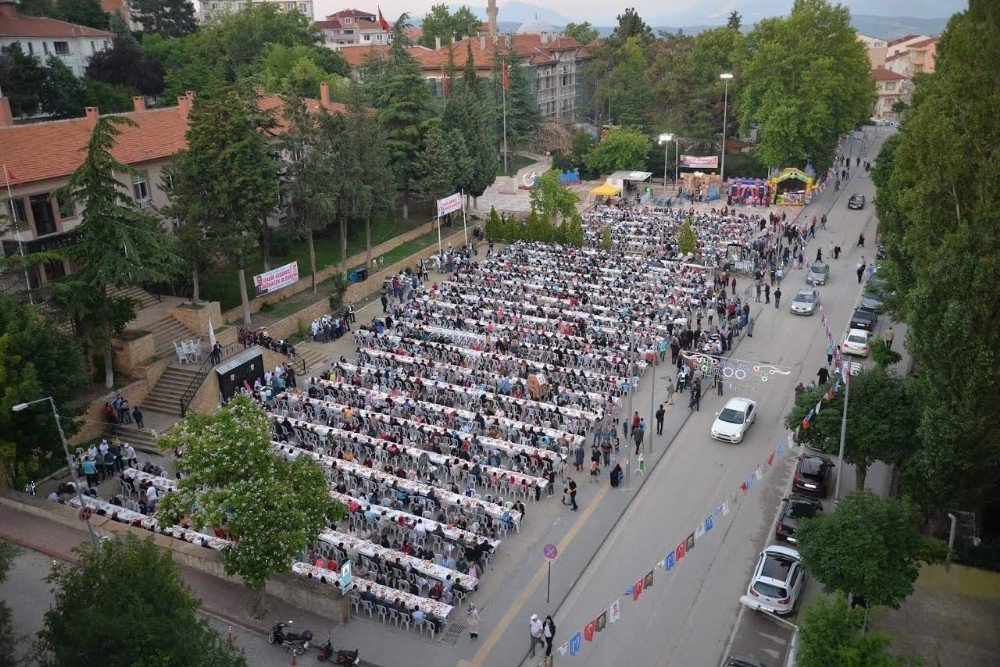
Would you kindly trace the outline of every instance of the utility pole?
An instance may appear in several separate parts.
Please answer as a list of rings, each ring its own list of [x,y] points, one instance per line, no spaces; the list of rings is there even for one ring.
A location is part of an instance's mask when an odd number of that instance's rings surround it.
[[[719,77],[725,81],[724,112],[724,116],[722,132],[722,145],[721,156],[720,179],[720,195],[724,185],[724,175],[725,153],[727,127],[728,97],[728,87],[729,81],[735,76],[731,73],[722,73]]]
[[[841,427],[838,458],[837,475],[835,486],[834,503],[839,501],[845,450],[848,407],[849,398],[850,376],[848,361],[844,359],[842,375],[845,385],[844,403]]]

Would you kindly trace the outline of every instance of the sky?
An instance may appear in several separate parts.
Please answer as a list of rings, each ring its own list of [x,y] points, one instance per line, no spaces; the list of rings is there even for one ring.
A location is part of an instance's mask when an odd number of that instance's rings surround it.
[[[498,0],[499,21],[522,21],[531,17],[531,5],[537,6],[540,15],[553,20],[554,13],[570,21],[589,21],[595,25],[614,26],[616,16],[628,6],[635,7],[639,14],[654,26],[684,26],[722,23],[732,9],[740,10],[746,25],[767,16],[788,13],[793,0],[624,0],[621,4],[609,5],[606,0],[528,0],[516,2],[516,15],[505,17],[505,0]],[[946,17],[965,8],[967,4],[966,0],[841,0],[854,13],[884,16],[899,16],[923,18]],[[458,0],[314,0],[315,12],[318,19],[341,9],[356,8],[375,12],[378,6],[391,22],[403,11],[413,15],[423,15],[432,5],[443,1],[450,5],[467,4],[474,9],[485,8],[486,0],[470,0],[464,3]]]

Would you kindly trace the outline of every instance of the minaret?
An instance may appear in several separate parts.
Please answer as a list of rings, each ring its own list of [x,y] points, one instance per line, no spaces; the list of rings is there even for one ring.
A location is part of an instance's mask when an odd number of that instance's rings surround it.
[[[487,11],[489,31],[489,35],[491,42],[495,43],[498,34],[497,17],[498,11],[496,3],[496,0],[488,0]]]

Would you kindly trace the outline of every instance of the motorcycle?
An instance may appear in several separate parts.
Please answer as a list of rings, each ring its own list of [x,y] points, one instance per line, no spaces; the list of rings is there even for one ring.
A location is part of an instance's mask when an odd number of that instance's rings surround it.
[[[353,650],[337,649],[332,644],[332,639],[328,639],[325,645],[320,648],[320,652],[317,658],[320,662],[329,662],[339,665],[357,666],[360,662],[360,654],[359,650]]]
[[[296,655],[303,655],[309,647],[309,643],[313,638],[313,634],[310,630],[306,629],[300,633],[286,632],[285,628],[292,625],[292,621],[290,620],[285,623],[280,622],[276,622],[268,634],[267,640],[270,645],[280,645],[288,648]]]

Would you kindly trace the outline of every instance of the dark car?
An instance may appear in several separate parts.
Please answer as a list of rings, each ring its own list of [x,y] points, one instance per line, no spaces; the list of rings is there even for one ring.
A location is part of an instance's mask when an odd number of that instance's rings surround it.
[[[785,498],[779,520],[776,527],[776,539],[794,543],[798,541],[794,535],[800,520],[806,518],[810,518],[822,511],[822,505],[817,499],[799,494],[793,494]]]
[[[754,656],[749,654],[741,654],[743,655],[730,656],[725,664],[726,667],[766,667],[765,663],[758,659]]]
[[[869,308],[862,305],[853,312],[850,322],[850,328],[855,329],[862,329],[870,332],[874,330],[878,317],[875,309]]]
[[[857,210],[861,210],[865,207],[866,200],[864,195],[854,194],[849,198],[847,206],[850,209]]]
[[[883,303],[883,298],[881,290],[869,288],[862,294],[859,307],[877,313],[881,310]]]
[[[800,456],[793,482],[793,491],[814,495],[825,498],[829,491],[830,474],[834,464],[828,457],[812,454],[808,454]]]

